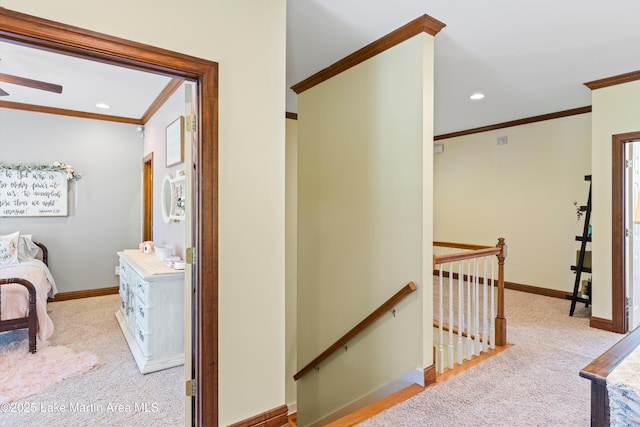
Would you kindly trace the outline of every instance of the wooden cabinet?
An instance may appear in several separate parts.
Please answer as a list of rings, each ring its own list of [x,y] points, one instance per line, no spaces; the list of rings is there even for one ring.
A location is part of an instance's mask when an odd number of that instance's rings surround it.
[[[152,254],[145,254],[137,250],[126,250],[118,253],[120,260],[120,302],[116,317],[140,372],[144,374],[184,364],[184,272],[168,268]]]

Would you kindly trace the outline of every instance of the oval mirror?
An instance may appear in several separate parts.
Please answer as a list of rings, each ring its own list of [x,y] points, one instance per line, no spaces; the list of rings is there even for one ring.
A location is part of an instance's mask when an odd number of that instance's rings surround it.
[[[160,198],[161,210],[163,219],[165,223],[169,223],[173,214],[173,208],[174,190],[173,185],[171,182],[172,176],[168,173],[164,178],[162,184]]]

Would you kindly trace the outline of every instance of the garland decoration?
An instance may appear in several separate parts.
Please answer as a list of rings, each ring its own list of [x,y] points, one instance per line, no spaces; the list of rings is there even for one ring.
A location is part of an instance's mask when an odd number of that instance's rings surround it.
[[[71,165],[66,164],[59,162],[55,162],[48,165],[37,165],[31,164],[27,165],[23,164],[15,164],[11,165],[0,163],[0,169],[14,170],[19,171],[42,171],[67,172],[67,181],[75,181],[80,180],[82,176],[73,169]]]

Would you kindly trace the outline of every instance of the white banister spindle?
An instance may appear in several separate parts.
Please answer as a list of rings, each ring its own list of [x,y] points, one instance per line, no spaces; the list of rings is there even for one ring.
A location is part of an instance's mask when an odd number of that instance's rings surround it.
[[[480,338],[479,299],[479,279],[478,281],[479,272],[478,259],[474,257],[474,280],[473,278],[474,286],[474,328],[473,333],[475,338],[474,343],[474,353],[477,357],[480,353]]]
[[[452,370],[454,363],[454,327],[453,329],[454,321],[454,301],[453,280],[454,282],[453,273],[454,269],[453,267],[453,263],[449,263],[449,299],[448,303],[449,309],[448,322],[449,326],[448,353],[448,367]]]
[[[460,261],[458,264],[458,319],[457,352],[456,362],[461,365],[464,355],[464,346],[463,342],[464,326],[464,315],[463,317],[464,309],[464,262]]]
[[[444,369],[444,330],[444,326],[443,299],[443,267],[444,266],[440,265],[439,272],[439,335],[439,343],[437,363],[437,368],[440,373],[443,373]]]
[[[488,263],[489,257],[485,255],[484,259],[483,284],[483,318],[482,347],[485,352],[488,350],[489,332],[488,327],[488,318],[490,317],[488,311],[488,292],[489,294],[488,285]]]
[[[467,311],[466,322],[467,337],[466,341],[467,345],[466,354],[468,360],[471,360],[473,352],[472,331],[473,314],[471,309],[472,305],[471,303],[473,290],[472,287],[472,264],[468,259],[467,264],[467,274],[466,278],[467,290]],[[466,280],[463,277],[462,280]]]

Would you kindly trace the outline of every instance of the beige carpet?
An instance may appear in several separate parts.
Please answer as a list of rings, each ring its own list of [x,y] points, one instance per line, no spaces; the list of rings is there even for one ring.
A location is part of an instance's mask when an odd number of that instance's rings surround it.
[[[160,426],[184,426],[184,378],[182,366],[144,375],[140,374],[116,321],[115,315],[118,305],[118,295],[59,302],[49,303],[48,310],[55,326],[55,330],[49,345],[63,345],[78,351],[88,350],[98,356],[98,364],[89,372],[63,381],[41,393],[16,401],[12,412],[0,412],[0,425],[13,426]]]
[[[579,303],[574,317],[569,317],[570,301],[507,290],[505,296],[508,327],[508,340],[514,346],[442,383],[428,388],[410,399],[393,407],[361,424],[362,427],[386,426],[436,426],[440,427],[479,426],[590,426],[590,381],[579,377],[579,371],[624,336],[588,327],[590,310]]]

